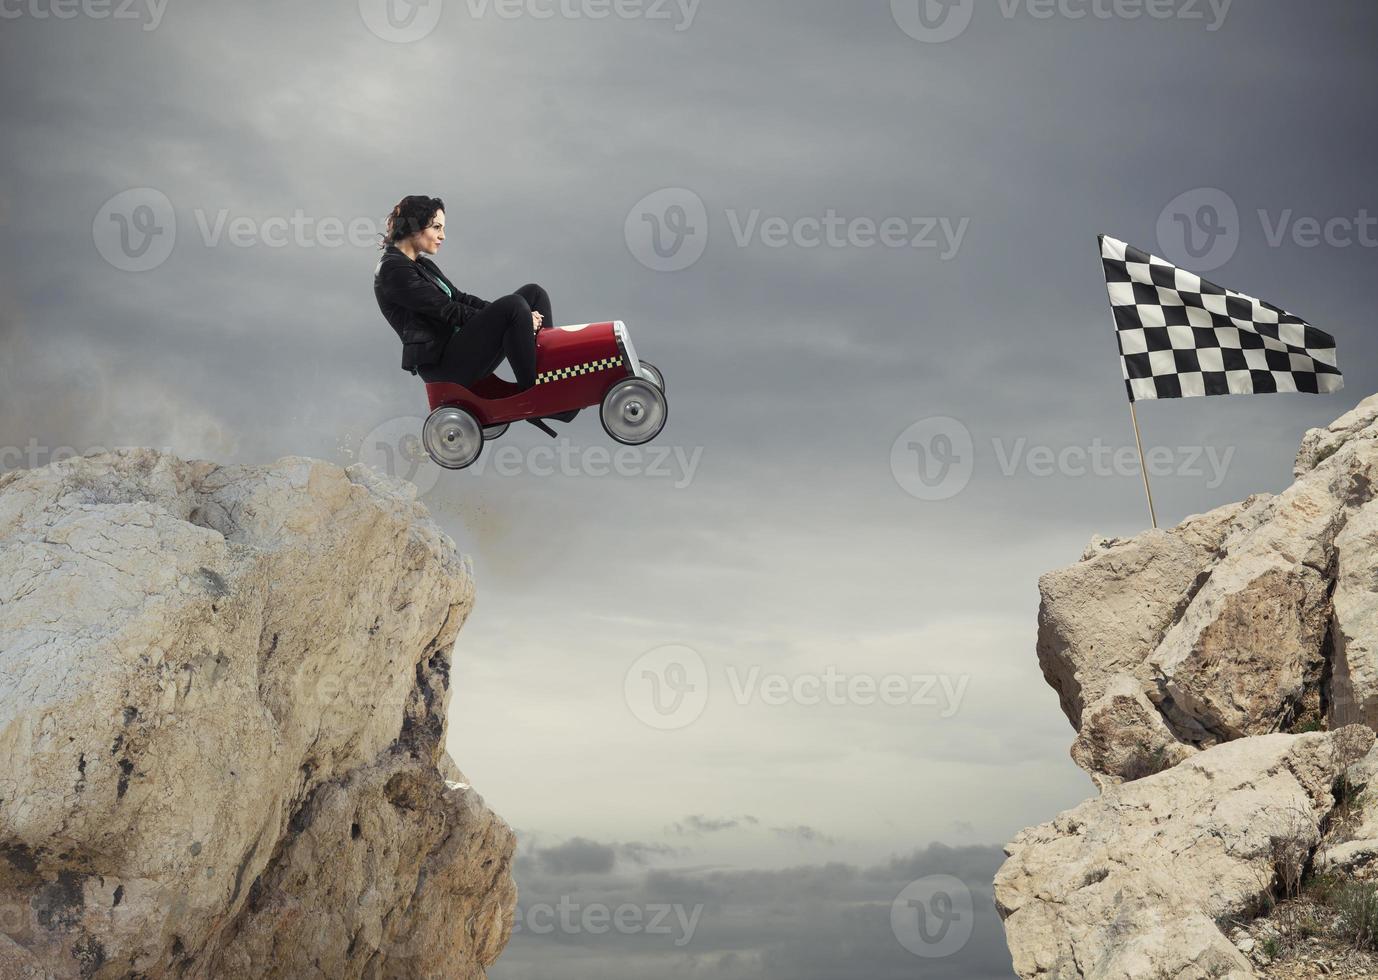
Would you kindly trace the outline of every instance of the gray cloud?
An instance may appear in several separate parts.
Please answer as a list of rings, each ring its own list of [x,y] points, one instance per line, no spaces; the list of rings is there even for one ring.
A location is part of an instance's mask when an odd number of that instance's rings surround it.
[[[656,861],[674,857],[683,853],[682,849],[677,848],[661,843],[626,842],[618,845],[617,853],[620,859],[635,865],[649,865]]]
[[[521,916],[509,950],[491,972],[495,980],[536,977],[558,958],[562,977],[624,980],[647,975],[724,978],[794,978],[806,980],[852,976],[897,980],[915,976],[991,978],[1012,975],[1002,927],[991,896],[990,881],[1004,854],[998,847],[961,847],[933,844],[875,865],[859,866],[840,862],[775,869],[657,869],[640,875],[596,879],[518,870]],[[959,878],[970,889],[974,914],[971,937],[960,950],[941,958],[919,958],[902,946],[891,926],[891,904],[909,883],[935,874]],[[622,908],[627,929],[605,928],[599,911]],[[654,930],[650,923],[666,908],[672,909]]]
[[[799,825],[791,827],[772,827],[771,832],[780,838],[804,844],[838,844],[837,838],[828,835],[815,828],[805,825]]]
[[[616,856],[614,848],[581,838],[575,838],[561,845],[536,851],[540,867],[553,874],[606,873],[613,869]]]
[[[521,833],[519,837],[524,845],[513,861],[519,874],[578,875],[585,874],[604,875],[613,873],[615,868],[642,867],[685,855],[688,851],[664,843],[632,841],[608,844],[581,837],[574,837],[555,845],[541,846],[537,835]]]
[[[689,816],[673,825],[674,833],[681,835],[699,835],[716,833],[737,828],[744,825],[754,825],[760,822],[750,815],[745,815],[739,818],[713,818],[697,814]]]

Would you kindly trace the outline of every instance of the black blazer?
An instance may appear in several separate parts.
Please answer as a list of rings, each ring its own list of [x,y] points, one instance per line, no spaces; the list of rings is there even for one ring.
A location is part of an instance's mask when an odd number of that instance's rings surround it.
[[[415,374],[417,368],[438,362],[451,336],[469,319],[489,304],[485,301],[458,290],[426,255],[419,255],[414,262],[394,245],[389,245],[375,268],[374,291],[380,310],[403,344],[402,368]],[[448,297],[439,282],[444,282],[454,295]]]

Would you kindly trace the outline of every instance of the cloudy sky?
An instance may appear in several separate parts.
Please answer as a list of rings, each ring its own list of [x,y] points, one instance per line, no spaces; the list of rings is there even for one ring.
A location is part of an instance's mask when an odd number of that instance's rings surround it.
[[[0,467],[41,465],[68,451],[141,444],[223,461],[267,462],[289,454],[372,464],[409,479],[476,568],[480,600],[457,645],[450,750],[475,787],[519,832],[523,924],[493,977],[646,978],[1010,977],[990,884],[1007,840],[1095,791],[1066,755],[1073,734],[1034,659],[1038,575],[1075,560],[1092,534],[1133,535],[1149,522],[1094,236],[1106,232],[1284,307],[1336,335],[1348,385],[1339,395],[1210,398],[1139,406],[1162,523],[1287,484],[1298,439],[1376,390],[1374,167],[1376,9],[1361,0],[894,0],[445,0],[280,4],[129,0],[16,0],[2,4],[5,148],[0,176]],[[616,456],[591,409],[552,440],[520,425],[462,474],[414,460],[425,396],[373,302],[374,232],[397,199],[415,192],[446,200],[449,235],[437,261],[461,288],[490,300],[532,280],[551,290],[558,323],[624,319],[641,354],[666,373],[671,422],[654,446]]]

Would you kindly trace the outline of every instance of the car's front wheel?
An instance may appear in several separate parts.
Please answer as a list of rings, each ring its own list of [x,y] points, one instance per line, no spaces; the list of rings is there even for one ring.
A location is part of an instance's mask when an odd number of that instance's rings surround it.
[[[603,426],[608,435],[616,441],[625,445],[640,445],[650,441],[660,434],[668,419],[668,407],[663,390],[641,377],[630,377],[617,382],[604,397],[600,413]]]

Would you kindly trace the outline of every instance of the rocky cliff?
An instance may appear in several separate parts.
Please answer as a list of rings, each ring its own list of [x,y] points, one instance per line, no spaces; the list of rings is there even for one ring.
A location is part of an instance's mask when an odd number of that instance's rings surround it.
[[[1094,539],[1077,564],[1042,577],[1037,651],[1042,670],[1076,733],[1070,755],[1096,782],[1101,795],[1017,836],[994,883],[1017,973],[1029,979],[1268,976],[1378,975],[1378,962],[1364,955],[1378,943],[1378,885],[1367,884],[1378,844],[1378,767],[1378,516],[1378,399],[1376,395],[1331,425],[1305,435],[1288,490],[1243,501],[1131,539]],[[1344,966],[1290,956],[1296,940],[1351,949]],[[1308,924],[1299,936],[1266,920],[1285,903],[1307,900]]]
[[[407,487],[368,471],[291,457],[264,467],[223,466],[142,450],[93,456],[0,476],[0,977],[281,978],[481,978],[508,940],[515,912],[511,829],[486,806],[444,751],[452,645],[474,601],[471,573]]]

